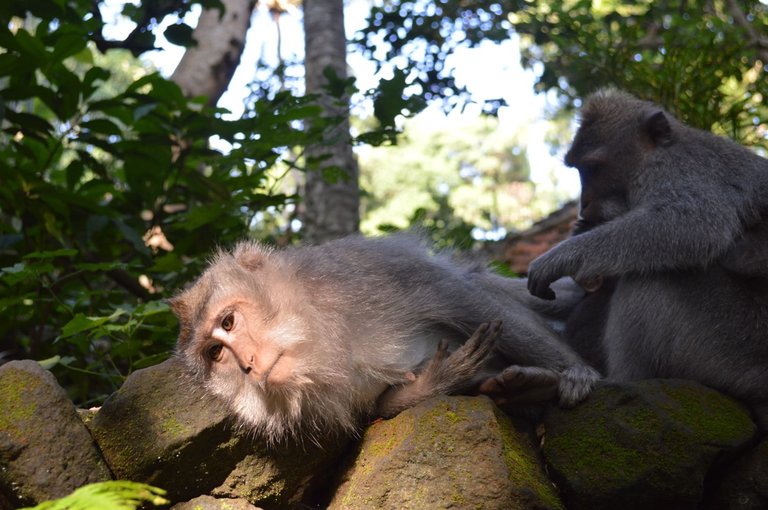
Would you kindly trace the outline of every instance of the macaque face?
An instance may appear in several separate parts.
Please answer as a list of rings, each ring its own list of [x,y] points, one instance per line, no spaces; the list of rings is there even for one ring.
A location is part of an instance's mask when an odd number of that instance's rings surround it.
[[[331,418],[343,422],[340,427],[352,427],[351,417],[338,413],[327,418],[317,416],[333,406],[335,397],[349,399],[351,391],[342,391],[344,364],[349,362],[343,347],[333,348],[320,341],[307,325],[318,321],[302,287],[294,284],[291,276],[280,273],[285,270],[267,263],[244,265],[230,254],[221,254],[195,284],[171,300],[171,306],[180,320],[179,353],[207,390],[225,400],[243,425],[270,441],[278,440],[287,435],[296,435],[303,422],[310,421],[320,428],[322,420]]]
[[[210,368],[212,373],[243,378],[243,384],[253,385],[265,392],[277,390],[282,386],[291,386],[297,367],[296,351],[300,339],[295,333],[274,325],[276,314],[262,310],[249,300],[234,298],[223,302],[212,310],[197,348],[197,353]]]
[[[194,367],[196,372],[202,374],[205,385],[210,391],[228,401],[245,425],[274,432],[277,426],[290,428],[290,424],[300,419],[303,404],[302,393],[304,386],[312,386],[311,367],[304,360],[311,359],[311,345],[304,341],[299,321],[262,305],[252,297],[232,295],[208,306],[203,319],[190,342],[182,352],[188,363]]]
[[[575,236],[624,214],[629,210],[627,195],[628,182],[631,178],[632,170],[638,163],[639,153],[631,143],[620,144],[616,139],[617,134],[607,127],[590,119],[585,119],[575,138],[572,146],[565,157],[565,164],[578,169],[581,185],[580,208],[579,218],[574,231]],[[612,149],[612,143],[623,149],[617,152]]]

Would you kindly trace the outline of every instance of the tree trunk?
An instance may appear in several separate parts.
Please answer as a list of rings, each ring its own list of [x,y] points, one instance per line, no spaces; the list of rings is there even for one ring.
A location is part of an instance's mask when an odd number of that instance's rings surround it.
[[[256,0],[222,0],[225,10],[209,9],[202,12],[192,37],[197,41],[197,45],[187,49],[179,64],[170,79],[178,84],[187,96],[192,97],[203,95],[207,96],[209,105],[214,106],[226,89],[240,61],[244,46],[246,33],[250,25],[251,14],[256,4]]]
[[[326,155],[331,156],[317,165],[307,165],[302,215],[305,242],[315,244],[357,232],[359,228],[359,201],[358,166],[351,147],[350,138],[348,96],[341,100],[328,96],[322,88],[328,83],[324,72],[329,66],[341,80],[347,78],[346,43],[343,14],[343,0],[304,0],[304,9],[306,93],[318,94],[326,115],[330,117],[340,117],[345,120],[326,136],[327,143],[306,148],[307,161]],[[322,170],[332,166],[340,168],[344,177],[333,184],[324,180]]]

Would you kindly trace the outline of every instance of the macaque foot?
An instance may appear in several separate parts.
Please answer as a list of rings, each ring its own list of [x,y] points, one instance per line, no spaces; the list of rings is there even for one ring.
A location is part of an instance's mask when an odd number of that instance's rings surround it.
[[[402,385],[390,388],[379,397],[377,404],[377,414],[384,417],[390,417],[428,398],[438,395],[459,393],[468,390],[490,354],[501,331],[501,321],[496,321],[490,324],[482,324],[465,343],[449,355],[447,342],[443,340],[439,343],[436,353],[423,370],[419,374],[407,373],[408,382]]]
[[[485,380],[478,389],[479,393],[487,395],[492,398],[497,405],[524,405],[544,402],[557,398],[560,379],[560,375],[556,372],[545,368],[513,365],[506,368],[496,376]]]
[[[586,365],[575,365],[566,369],[560,373],[559,392],[559,401],[561,406],[568,407],[574,406],[585,398],[591,391],[597,381],[601,379],[601,375],[594,369]]]
[[[521,366],[513,365],[505,369],[495,377],[486,380],[479,386],[479,393],[488,395],[499,405],[524,405],[540,403],[557,399],[562,406],[569,407],[575,405],[586,397],[590,392],[595,382],[601,378],[600,374],[589,366],[577,365],[560,372],[538,367]]]

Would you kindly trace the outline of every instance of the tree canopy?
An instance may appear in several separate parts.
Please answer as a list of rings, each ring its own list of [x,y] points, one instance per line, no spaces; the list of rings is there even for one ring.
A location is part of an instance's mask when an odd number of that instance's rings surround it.
[[[466,100],[468,91],[456,85],[450,70],[444,67],[445,59],[460,46],[475,46],[484,41],[502,41],[517,33],[521,39],[523,64],[537,72],[537,92],[554,92],[561,106],[566,109],[578,104],[578,100],[599,87],[614,86],[661,104],[692,125],[725,134],[745,144],[767,147],[765,132],[766,111],[763,102],[768,86],[764,67],[768,57],[768,5],[758,0],[657,1],[579,0],[531,1],[526,0],[465,2],[458,0],[443,0],[433,3],[416,0],[377,0],[366,25],[354,42],[369,55],[385,55],[379,65],[392,65],[411,70],[407,78],[427,97],[446,97],[452,105]],[[492,112],[500,105],[490,100],[487,109]]]

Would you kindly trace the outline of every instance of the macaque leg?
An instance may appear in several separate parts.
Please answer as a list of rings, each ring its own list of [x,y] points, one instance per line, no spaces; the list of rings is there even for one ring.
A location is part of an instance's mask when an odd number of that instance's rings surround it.
[[[513,365],[506,368],[499,374],[484,381],[480,386],[478,391],[491,397],[497,405],[521,405],[536,404],[557,399],[559,394],[560,405],[570,407],[582,400],[589,394],[594,383],[599,377],[595,371],[585,366],[574,366],[559,372],[539,367],[530,367]]]
[[[403,385],[389,388],[377,401],[377,415],[387,418],[393,417],[403,410],[431,397],[439,395],[459,393],[468,390],[472,385],[476,376],[491,353],[495,342],[501,331],[501,322],[497,321],[491,324],[482,324],[466,342],[449,355],[447,351],[447,341],[441,340],[436,353],[420,374],[408,374],[409,382]]]

